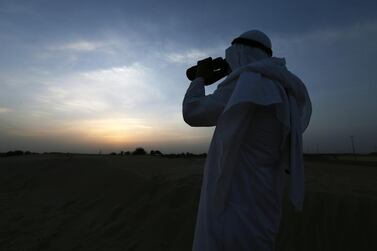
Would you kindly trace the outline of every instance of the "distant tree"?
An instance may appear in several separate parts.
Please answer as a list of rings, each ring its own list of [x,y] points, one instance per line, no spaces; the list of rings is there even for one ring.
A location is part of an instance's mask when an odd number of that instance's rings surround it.
[[[158,150],[151,150],[150,153],[150,155],[155,156],[163,156],[163,154]]]
[[[110,155],[118,155],[114,152],[111,152]]]
[[[195,155],[193,153],[187,152],[186,153],[186,157],[194,157]]]
[[[146,152],[143,148],[139,147],[140,148],[136,148],[134,152],[131,154],[136,155],[145,155],[146,153]]]
[[[177,154],[169,153],[171,154],[167,154],[163,155],[164,157],[171,158],[176,158],[177,156]]]
[[[123,154],[126,155],[130,155],[132,153],[129,151],[127,151]]]
[[[20,150],[17,150],[13,151],[9,151],[4,155],[7,156],[19,156],[24,154],[24,152]]]
[[[124,151],[121,151],[120,154],[122,157],[124,155]]]
[[[157,149],[154,153],[154,155],[162,156],[163,154],[158,150]]]

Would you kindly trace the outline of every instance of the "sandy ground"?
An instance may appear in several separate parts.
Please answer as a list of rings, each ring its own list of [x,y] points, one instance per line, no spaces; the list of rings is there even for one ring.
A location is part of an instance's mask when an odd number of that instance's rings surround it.
[[[192,241],[198,203],[204,159],[171,159],[148,156],[87,156],[83,155],[63,156],[40,155],[0,158],[0,251],[88,250],[191,250]],[[377,166],[350,165],[319,162],[306,162],[306,197],[303,214],[294,213],[286,199],[284,205],[284,214],[277,242],[278,250],[300,251],[305,250],[377,250]]]

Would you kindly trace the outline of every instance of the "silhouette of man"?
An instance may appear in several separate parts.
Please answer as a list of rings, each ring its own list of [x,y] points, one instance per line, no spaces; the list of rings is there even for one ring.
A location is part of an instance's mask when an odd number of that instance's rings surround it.
[[[290,177],[290,198],[295,208],[301,210],[303,202],[304,188],[304,179],[302,153],[302,134],[307,127],[311,116],[311,103],[305,86],[299,78],[286,69],[284,58],[272,57],[271,40],[259,30],[253,30],[244,33],[234,40],[226,52],[225,58],[232,71],[218,86],[213,94],[205,95],[205,66],[198,62],[196,77],[190,84],[183,101],[183,117],[186,123],[192,126],[216,126],[209,150],[205,165],[193,246],[193,251],[242,250],[274,250],[275,237],[280,224],[284,181],[284,176],[288,173]]]

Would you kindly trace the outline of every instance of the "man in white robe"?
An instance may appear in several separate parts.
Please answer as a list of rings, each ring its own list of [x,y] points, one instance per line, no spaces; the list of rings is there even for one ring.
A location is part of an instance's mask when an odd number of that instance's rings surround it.
[[[305,85],[294,75],[286,69],[284,59],[272,57],[271,44],[270,39],[261,31],[254,30],[243,33],[236,42],[226,50],[226,59],[232,71],[213,94],[205,95],[204,80],[201,76],[192,81],[183,100],[183,118],[190,126],[216,126],[205,165],[193,246],[193,251],[214,251],[225,250],[272,251],[280,223],[285,172],[290,173],[290,199],[297,210],[302,208],[304,189],[302,151],[302,134],[308,125],[311,114],[311,104]]]

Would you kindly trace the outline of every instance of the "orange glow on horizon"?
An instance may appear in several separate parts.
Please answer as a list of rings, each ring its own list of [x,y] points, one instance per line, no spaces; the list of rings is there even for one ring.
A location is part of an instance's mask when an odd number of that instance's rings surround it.
[[[80,132],[81,138],[86,141],[87,140],[99,142],[109,145],[117,145],[130,144],[138,142],[150,137],[153,128],[149,126],[144,124],[143,121],[132,119],[102,119],[98,120],[91,120],[83,121],[79,122],[76,130]]]

